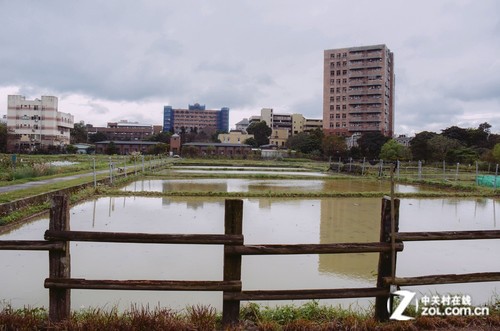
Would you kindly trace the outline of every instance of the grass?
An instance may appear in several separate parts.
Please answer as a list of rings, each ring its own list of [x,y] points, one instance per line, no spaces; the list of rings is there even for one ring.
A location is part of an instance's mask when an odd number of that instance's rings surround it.
[[[321,305],[316,301],[311,301],[301,306],[289,305],[272,307],[262,306],[255,303],[246,304],[240,310],[240,322],[225,330],[361,330],[431,330],[495,330],[500,328],[500,310],[490,310],[490,315],[481,318],[465,316],[445,317],[430,317],[418,316],[413,320],[403,322],[399,321],[379,322],[374,319],[370,310],[359,312],[332,306]],[[48,312],[43,308],[30,308],[14,309],[7,305],[0,312],[0,330],[160,330],[223,330],[221,314],[212,307],[208,306],[189,306],[183,312],[159,307],[155,308],[132,306],[128,311],[120,312],[115,308],[108,310],[93,308],[73,312],[68,320],[56,323],[48,322]]]

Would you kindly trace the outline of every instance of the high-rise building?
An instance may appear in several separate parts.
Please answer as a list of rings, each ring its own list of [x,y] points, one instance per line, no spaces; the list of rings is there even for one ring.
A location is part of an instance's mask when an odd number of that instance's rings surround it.
[[[186,132],[196,132],[203,131],[204,128],[212,128],[219,131],[229,132],[229,108],[224,107],[219,110],[207,110],[205,105],[196,104],[188,106],[188,109],[173,109],[172,106],[164,106],[164,120],[163,131],[165,132],[170,131],[175,133]]]
[[[350,136],[356,133],[380,132],[386,136],[392,137],[394,130],[394,90],[395,82],[393,53],[384,45],[367,46],[324,50],[324,82],[323,105],[323,128],[325,133],[346,136]]]
[[[7,147],[9,152],[31,152],[41,150],[47,150],[52,148],[58,150],[70,143],[70,131],[74,126],[74,118],[71,114],[58,111],[58,98],[53,96],[42,96],[41,99],[27,100],[24,96],[18,95],[8,95],[8,102],[7,120],[8,134],[8,145]]]

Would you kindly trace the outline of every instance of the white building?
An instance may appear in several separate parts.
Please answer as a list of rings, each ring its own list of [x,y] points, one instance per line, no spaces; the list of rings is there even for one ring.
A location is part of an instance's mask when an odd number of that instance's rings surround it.
[[[9,152],[29,152],[40,150],[59,149],[70,143],[70,129],[74,127],[74,116],[68,113],[63,113],[58,111],[58,98],[53,96],[42,96],[41,99],[27,100],[24,96],[16,95],[8,95],[8,102],[7,120],[8,134],[8,148]]]

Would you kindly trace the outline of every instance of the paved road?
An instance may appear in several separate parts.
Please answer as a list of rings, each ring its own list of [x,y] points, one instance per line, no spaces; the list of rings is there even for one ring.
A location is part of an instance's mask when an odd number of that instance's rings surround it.
[[[87,177],[93,178],[93,171],[88,173],[80,174],[43,180],[11,185],[5,186],[0,187],[0,193],[4,193],[18,190],[22,190],[48,184],[55,183],[77,179]],[[127,173],[134,173],[134,165],[127,165]],[[109,174],[109,169],[104,170],[96,171],[96,174]],[[137,164],[137,172],[142,171],[142,164]],[[147,170],[150,165],[149,162],[144,164]],[[115,166],[114,173],[116,174],[118,170]],[[159,162],[153,162],[154,164]]]

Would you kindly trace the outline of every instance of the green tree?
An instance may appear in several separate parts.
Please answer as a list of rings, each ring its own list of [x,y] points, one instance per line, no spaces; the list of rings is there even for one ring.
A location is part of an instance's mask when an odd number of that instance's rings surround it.
[[[152,135],[145,140],[150,141],[159,142],[169,144],[170,142],[170,138],[172,134],[171,132],[161,132],[157,134]]]
[[[245,144],[249,145],[255,148],[259,147],[258,146],[258,144],[256,140],[254,139],[256,138],[251,137],[249,138],[248,138],[244,141],[244,145]]]
[[[431,159],[434,161],[438,161],[445,160],[453,163],[452,156],[450,152],[456,149],[463,147],[463,146],[458,140],[454,139],[441,135],[437,135],[428,141],[429,146],[432,151],[432,155]]]
[[[496,143],[492,150],[492,156],[495,162],[500,163],[500,143]]]
[[[400,144],[394,139],[391,139],[382,146],[379,158],[383,160],[394,161],[401,160],[405,160],[409,159],[410,152],[408,148]]]
[[[149,146],[146,153],[150,155],[158,155],[165,154],[167,153],[169,149],[169,145],[165,143],[160,143],[158,144]]]
[[[65,148],[67,153],[70,154],[76,154],[77,150],[78,150],[76,146],[69,144],[71,145],[66,145]]]
[[[437,133],[427,131],[423,131],[415,135],[415,136],[410,142],[410,147],[411,153],[414,159],[419,160],[430,160],[432,157],[432,151],[428,143],[431,138],[436,137]]]
[[[363,156],[367,157],[369,159],[377,159],[381,151],[382,146],[390,139],[379,132],[370,132],[364,134],[359,138],[357,142]]]
[[[254,122],[249,125],[247,129],[248,134],[253,134],[258,146],[269,144],[269,137],[272,133],[272,129],[267,125],[265,121],[261,121],[257,122]]]
[[[298,151],[305,154],[309,154],[314,152],[317,155],[321,155],[322,147],[322,142],[323,134],[315,131],[310,132],[301,132],[292,136],[288,138],[286,144],[287,148]]]
[[[108,140],[108,138],[106,134],[102,132],[98,132],[94,134],[90,134],[88,140],[90,143],[94,143],[102,141],[104,141]]]
[[[72,144],[83,143],[87,143],[87,138],[88,140],[87,133],[87,129],[84,122],[82,121],[83,122],[75,123],[73,128],[71,129],[70,130],[70,143]]]
[[[106,148],[106,154],[111,155],[116,154],[118,153],[118,149],[116,145],[112,140],[111,142],[109,142]]]
[[[334,158],[344,157],[347,151],[347,146],[344,138],[339,136],[333,135],[328,135],[323,137],[322,144],[323,155],[327,157],[336,157]]]
[[[0,123],[0,151],[1,153],[5,153],[7,150],[7,142],[8,132],[7,125],[3,123]]]

